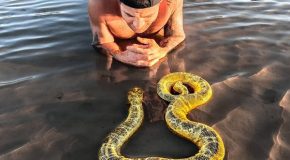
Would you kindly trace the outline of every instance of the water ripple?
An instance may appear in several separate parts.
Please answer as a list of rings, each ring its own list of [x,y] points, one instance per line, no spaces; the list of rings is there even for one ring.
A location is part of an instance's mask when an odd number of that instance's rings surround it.
[[[4,80],[0,81],[0,87],[6,87],[12,85],[18,84],[24,82],[33,80],[41,78],[52,75],[54,75],[65,72],[72,70],[78,69],[90,66],[94,65],[93,64],[85,63],[87,64],[82,64],[74,66],[61,68],[53,71],[42,73],[26,76],[17,78],[10,80]]]

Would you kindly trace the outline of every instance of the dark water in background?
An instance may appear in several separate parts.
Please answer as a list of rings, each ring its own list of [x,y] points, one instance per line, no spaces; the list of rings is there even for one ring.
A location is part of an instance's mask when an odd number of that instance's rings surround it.
[[[207,107],[211,109],[199,109],[190,114],[190,118],[214,126],[221,134],[225,142],[228,160],[272,159],[289,159],[290,129],[282,127],[289,124],[288,112],[278,104],[290,87],[290,2],[285,1],[214,0],[210,1],[194,0],[184,0],[184,26],[187,36],[186,42],[159,64],[150,69],[138,69],[114,61],[110,65],[110,58],[98,53],[90,46],[91,36],[87,14],[87,2],[79,0],[21,0],[1,0],[0,5],[0,151],[0,160],[12,159],[32,160],[36,159],[51,160],[63,159],[90,160],[96,159],[97,151],[103,139],[126,115],[126,92],[133,86],[138,85],[145,89],[146,97],[145,103],[146,117],[143,127],[124,148],[124,154],[132,156],[157,155],[171,157],[182,157],[194,154],[196,150],[192,144],[174,135],[167,129],[163,120],[163,114],[167,104],[158,98],[155,92],[157,81],[165,74],[176,71],[186,71],[200,75],[211,83],[216,94]]]

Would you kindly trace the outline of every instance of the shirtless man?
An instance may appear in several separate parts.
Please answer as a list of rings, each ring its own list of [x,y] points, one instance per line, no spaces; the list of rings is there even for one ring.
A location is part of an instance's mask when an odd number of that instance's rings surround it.
[[[148,67],[152,66],[165,56],[180,43],[185,40],[185,34],[183,28],[183,0],[89,0],[88,5],[88,10],[91,27],[95,42],[108,53],[114,57],[115,59],[124,63],[140,67]],[[137,39],[138,43],[129,45],[123,50],[117,40],[117,39]],[[162,31],[164,36],[159,43],[152,36],[162,33]]]

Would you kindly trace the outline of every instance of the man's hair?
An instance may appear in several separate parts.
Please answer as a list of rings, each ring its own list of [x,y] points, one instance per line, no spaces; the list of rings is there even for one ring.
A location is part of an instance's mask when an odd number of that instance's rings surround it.
[[[121,2],[130,7],[135,8],[146,8],[151,7],[160,2],[160,0],[120,0]]]

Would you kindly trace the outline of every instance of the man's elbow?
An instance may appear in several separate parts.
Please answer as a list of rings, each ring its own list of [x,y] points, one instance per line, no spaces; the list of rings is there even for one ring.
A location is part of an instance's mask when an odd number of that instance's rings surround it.
[[[175,36],[177,37],[179,42],[183,42],[184,41],[186,37],[185,33],[182,33]]]
[[[184,34],[182,35],[181,36],[181,42],[182,42],[186,39],[186,35]]]

